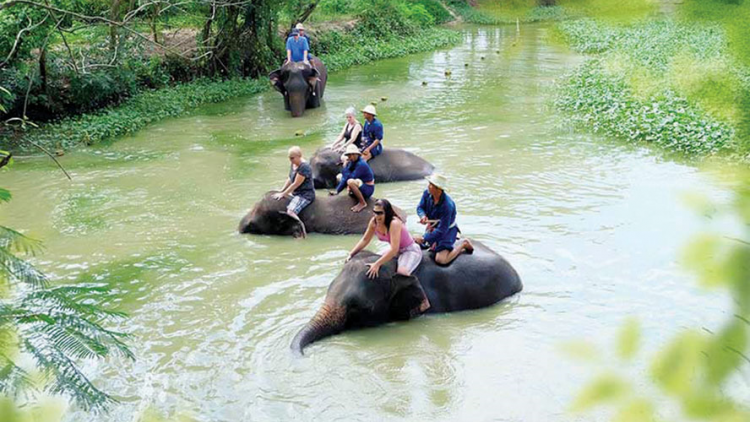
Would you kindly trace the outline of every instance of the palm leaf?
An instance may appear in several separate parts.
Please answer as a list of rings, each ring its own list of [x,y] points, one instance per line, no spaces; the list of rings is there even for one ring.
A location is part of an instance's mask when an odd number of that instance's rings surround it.
[[[17,231],[4,226],[0,226],[0,247],[9,250],[7,251],[33,255],[42,251],[43,247],[42,242],[30,238]]]
[[[25,260],[20,259],[15,256],[6,249],[0,247],[0,272],[4,272],[10,276],[11,282],[13,280],[36,287],[46,287],[48,283],[46,276]]]
[[[11,192],[3,188],[0,188],[0,202],[6,202],[10,201],[11,197],[12,197]]]

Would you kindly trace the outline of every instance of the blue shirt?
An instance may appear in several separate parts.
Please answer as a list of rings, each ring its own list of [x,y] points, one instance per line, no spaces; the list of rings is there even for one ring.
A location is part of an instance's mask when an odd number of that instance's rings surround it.
[[[454,201],[444,192],[443,192],[439,201],[436,205],[431,194],[430,196],[429,190],[425,190],[417,208],[417,213],[420,218],[425,216],[429,219],[434,220],[440,220],[433,230],[424,236],[424,242],[431,243],[439,242],[448,232],[450,228],[454,225],[457,211]]]
[[[294,62],[300,62],[304,61],[304,51],[309,51],[309,46],[306,37],[298,37],[298,41],[295,41],[294,36],[290,36],[286,42],[286,49],[291,51],[291,60]]]
[[[347,185],[347,181],[351,179],[360,179],[364,183],[374,181],[374,175],[370,167],[365,160],[358,158],[357,161],[351,163],[342,169],[342,177],[336,189],[337,193],[340,193]]]
[[[381,142],[376,148],[382,149],[382,142],[384,131],[382,123],[376,118],[373,118],[372,122],[366,121],[365,122],[363,130],[363,142],[364,148],[368,148],[375,140],[380,140]]]

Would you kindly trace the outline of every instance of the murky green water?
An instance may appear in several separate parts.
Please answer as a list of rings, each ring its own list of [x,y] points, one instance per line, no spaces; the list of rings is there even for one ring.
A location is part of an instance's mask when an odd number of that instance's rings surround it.
[[[148,408],[164,415],[186,414],[200,421],[354,420],[480,420],[543,421],[576,420],[564,410],[592,371],[560,354],[560,343],[583,338],[605,348],[613,344],[615,330],[627,316],[638,316],[644,324],[646,349],[652,351],[682,326],[714,327],[725,317],[726,297],[703,293],[677,263],[680,248],[701,226],[701,220],[680,199],[687,192],[700,191],[724,199],[728,192],[693,166],[660,159],[655,152],[565,130],[560,116],[548,106],[554,79],[581,59],[548,42],[546,27],[526,26],[514,47],[515,28],[468,29],[463,44],[448,50],[387,61],[331,75],[324,107],[293,121],[283,109],[281,99],[275,91],[204,108],[193,116],[166,121],[109,146],[78,151],[61,158],[75,179],[70,183],[46,160],[23,161],[2,176],[2,185],[11,189],[15,200],[0,210],[3,223],[46,241],[47,251],[34,262],[54,278],[66,281],[93,280],[110,284],[116,293],[112,303],[132,315],[122,328],[133,334],[134,363],[112,360],[88,368],[98,384],[123,402],[98,421],[133,421]],[[377,107],[386,129],[385,145],[406,148],[433,162],[449,179],[463,233],[488,244],[513,262],[525,283],[525,291],[507,302],[485,310],[430,317],[337,336],[311,346],[305,359],[294,358],[288,347],[296,331],[313,315],[356,237],[311,236],[306,241],[236,234],[238,220],[266,190],[280,187],[287,172],[286,148],[299,143],[307,155],[334,138],[343,123],[342,112],[349,105],[360,107],[383,96],[389,99]],[[379,185],[376,192],[412,213],[424,186],[422,181]],[[67,419],[86,422],[93,417],[73,410]],[[304,138],[293,137],[299,128],[308,131]]]

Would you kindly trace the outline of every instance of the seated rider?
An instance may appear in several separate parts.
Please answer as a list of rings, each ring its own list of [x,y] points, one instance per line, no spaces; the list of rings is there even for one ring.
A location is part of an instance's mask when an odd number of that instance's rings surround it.
[[[301,148],[297,146],[292,146],[288,152],[288,157],[291,163],[290,167],[289,176],[286,180],[284,185],[279,192],[273,195],[274,199],[279,200],[286,197],[292,197],[287,207],[286,214],[299,222],[303,231],[303,237],[307,236],[305,226],[299,217],[301,211],[315,200],[315,193],[312,176],[312,169],[308,162],[303,160]]]
[[[362,153],[359,150],[355,145],[349,145],[344,153],[347,157],[349,163],[342,168],[341,178],[335,191],[329,191],[329,195],[338,195],[345,187],[348,188],[349,194],[357,199],[359,202],[350,209],[354,212],[361,212],[367,205],[366,200],[373,195],[375,186],[374,179],[374,175],[368,164],[360,157]]]
[[[305,34],[305,29],[302,23],[297,23],[295,27],[295,28],[299,33],[300,38],[304,38],[306,39],[308,44],[308,49],[310,46],[310,40],[309,36]],[[308,58],[312,58],[313,56],[308,50]]]
[[[284,64],[291,62],[303,62],[308,65],[310,65],[308,58],[309,48],[307,38],[301,37],[298,29],[293,29],[286,42],[286,46],[287,58]]]
[[[458,233],[458,228],[456,222],[456,207],[454,202],[444,191],[448,180],[443,175],[433,174],[427,177],[428,183],[428,189],[424,191],[423,195],[417,208],[417,213],[420,218],[420,224],[426,224],[427,228],[424,236],[415,235],[414,240],[420,244],[426,243],[435,254],[434,258],[435,262],[441,265],[447,265],[463,252],[472,253],[474,249],[469,239],[465,239],[459,246],[454,248]]]
[[[413,239],[406,227],[405,223],[396,215],[390,202],[385,199],[378,199],[373,206],[374,217],[370,220],[366,231],[360,240],[353,248],[346,258],[347,262],[359,252],[368,246],[375,235],[382,241],[389,243],[390,247],[376,262],[368,265],[367,275],[371,280],[378,277],[380,267],[395,257],[398,257],[397,266],[397,273],[405,277],[410,277],[420,264],[422,257],[422,252],[419,246]],[[429,301],[415,276],[413,281],[422,292],[424,298],[418,310],[422,313],[430,307]]]
[[[362,153],[365,160],[368,161],[381,153],[383,149],[382,141],[384,132],[382,123],[376,118],[376,108],[372,105],[367,105],[362,111],[366,121],[363,130],[363,148]]]
[[[331,147],[337,153],[342,154],[349,145],[353,144],[361,150],[362,130],[362,125],[356,120],[355,113],[355,109],[352,107],[348,107],[345,112],[346,122],[337,138],[334,142]],[[346,156],[342,156],[342,160],[343,162]]]

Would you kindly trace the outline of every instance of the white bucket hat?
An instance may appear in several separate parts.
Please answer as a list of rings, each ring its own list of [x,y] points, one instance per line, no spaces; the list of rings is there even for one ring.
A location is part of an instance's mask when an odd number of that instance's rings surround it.
[[[376,116],[377,115],[375,107],[372,105],[370,104],[365,107],[365,108],[361,110],[362,112],[370,114],[374,116]]]
[[[344,155],[353,154],[361,155],[361,152],[357,146],[353,144],[349,144],[351,145],[348,145],[344,152]]]
[[[304,30],[304,27],[302,23],[297,23],[295,27],[295,29],[300,30]]]
[[[430,183],[434,185],[442,190],[446,190],[447,186],[447,179],[445,176],[435,173],[432,174],[426,177],[426,179]]]

